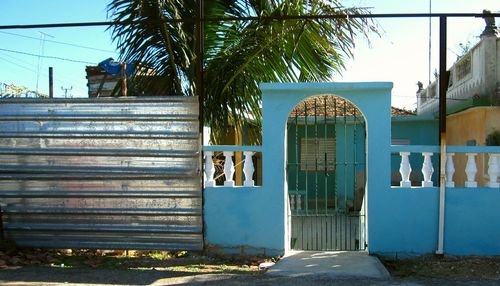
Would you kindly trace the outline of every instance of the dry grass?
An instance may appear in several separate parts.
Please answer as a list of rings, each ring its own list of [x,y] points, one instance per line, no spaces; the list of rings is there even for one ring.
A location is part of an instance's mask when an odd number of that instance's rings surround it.
[[[381,258],[381,260],[392,276],[399,277],[417,277],[434,278],[457,279],[500,279],[500,257],[475,257],[473,256],[465,257],[443,256],[445,257],[433,256],[424,256],[415,258],[395,260],[393,259]]]
[[[276,259],[264,257],[243,255],[218,255],[212,254],[208,256],[198,252],[174,251],[139,251],[135,250],[125,251],[110,251],[81,249],[77,250],[65,249],[54,250],[36,249],[12,249],[8,250],[0,251],[0,268],[6,268],[14,266],[21,266],[34,265],[67,268],[95,268],[118,269],[142,269],[147,270],[152,269],[175,272],[192,273],[237,273],[246,274],[259,273],[259,264],[263,262],[271,261]]]

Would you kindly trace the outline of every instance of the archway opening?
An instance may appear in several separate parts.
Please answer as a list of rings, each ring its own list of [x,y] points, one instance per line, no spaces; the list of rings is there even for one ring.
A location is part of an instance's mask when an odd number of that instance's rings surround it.
[[[320,95],[307,98],[298,104],[289,114],[287,124],[287,139],[286,168],[287,174],[290,239],[290,249],[305,250],[365,250],[365,199],[366,177],[366,129],[364,116],[356,106],[344,98],[333,95]]]

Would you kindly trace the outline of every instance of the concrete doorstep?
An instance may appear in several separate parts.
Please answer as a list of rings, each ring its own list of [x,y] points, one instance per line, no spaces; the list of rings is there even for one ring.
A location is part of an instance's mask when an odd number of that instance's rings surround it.
[[[376,257],[370,256],[365,252],[339,251],[317,252],[319,251],[290,251],[275,265],[268,270],[266,274],[269,275],[295,277],[310,275],[318,275],[327,276],[333,278],[339,278],[356,277],[363,278],[386,279],[390,279],[390,274]]]

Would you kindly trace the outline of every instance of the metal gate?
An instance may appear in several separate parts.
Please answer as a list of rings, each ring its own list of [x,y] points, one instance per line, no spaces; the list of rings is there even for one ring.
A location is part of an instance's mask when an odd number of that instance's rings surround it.
[[[123,98],[8,100],[0,100],[0,202],[4,236],[15,241],[19,246],[62,248],[142,249],[195,250],[202,249],[202,195],[201,191],[198,101],[197,97],[121,97]]]
[[[338,97],[325,95],[310,98],[298,104],[290,114],[287,126],[287,177],[289,200],[291,236],[291,248],[301,250],[365,250],[364,198],[366,177],[365,166],[365,126],[363,117],[360,111],[348,101]]]

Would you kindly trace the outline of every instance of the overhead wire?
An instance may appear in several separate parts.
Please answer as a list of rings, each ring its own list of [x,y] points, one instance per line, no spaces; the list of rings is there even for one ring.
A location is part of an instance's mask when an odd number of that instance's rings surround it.
[[[35,74],[37,73],[37,71],[25,65],[18,64],[20,63],[18,62],[22,62],[28,65],[32,65],[31,64],[25,61],[21,60],[6,53],[0,51],[1,55],[6,56],[2,57],[3,56],[0,56],[0,60],[2,60],[20,68],[24,69],[31,72]],[[58,75],[55,79],[55,81],[60,83],[63,84],[71,84],[76,85],[76,79],[68,77],[65,75]],[[48,74],[44,72],[39,73],[43,76],[48,77]],[[4,58],[6,57],[13,59],[11,60]],[[60,80],[60,79],[64,79],[65,80]],[[11,61],[13,60],[17,62]]]
[[[25,65],[30,66],[34,64],[29,62],[28,62],[19,58],[15,57],[10,54],[6,52],[0,51],[0,55],[3,55],[12,59],[18,62],[24,63]],[[62,78],[66,80],[67,82],[74,83],[78,81],[79,80],[75,78],[67,75],[68,74],[64,74],[62,75],[58,75],[58,78]],[[48,76],[48,74],[43,72],[42,71],[41,75],[46,76]],[[27,67],[26,69],[28,69]]]
[[[44,41],[46,42],[53,43],[70,46],[79,48],[86,49],[103,52],[108,53],[116,53],[116,51],[107,50],[76,44],[65,42],[58,41],[45,39]],[[36,37],[29,36],[10,32],[0,31],[0,33],[15,36],[31,39],[39,41],[40,39]]]
[[[80,63],[93,65],[96,63],[90,62],[66,58],[58,57],[54,56],[40,55],[26,52],[13,50],[8,49],[0,48],[0,51],[2,51],[14,53],[31,56],[44,58],[53,59],[71,62],[78,63]]]
[[[35,70],[30,68],[15,62],[4,57],[0,56],[0,60],[2,60],[20,68],[24,69],[33,73],[35,74],[38,72]],[[72,83],[74,84],[73,80],[68,80],[68,78],[66,78],[66,81],[62,81],[57,78],[54,80],[63,84]],[[48,77],[48,74],[44,72],[41,72],[41,75],[47,77]]]

